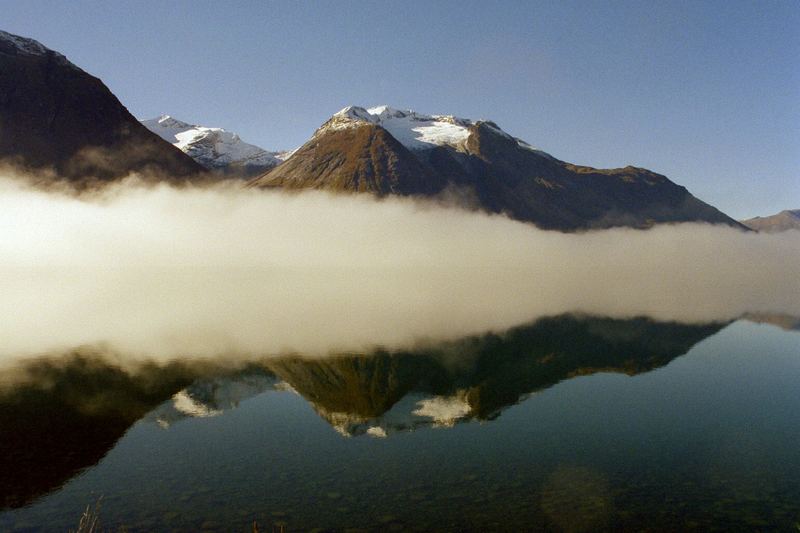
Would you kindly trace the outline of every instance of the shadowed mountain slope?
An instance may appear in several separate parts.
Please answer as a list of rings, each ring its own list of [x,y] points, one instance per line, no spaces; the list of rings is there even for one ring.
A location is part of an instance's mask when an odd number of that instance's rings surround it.
[[[148,130],[136,120],[100,80],[83,71],[60,54],[48,49],[36,41],[0,31],[0,160],[21,169],[49,173],[76,182],[92,179],[107,180],[123,177],[133,172],[148,176],[180,181],[203,172],[203,168],[186,155]]]

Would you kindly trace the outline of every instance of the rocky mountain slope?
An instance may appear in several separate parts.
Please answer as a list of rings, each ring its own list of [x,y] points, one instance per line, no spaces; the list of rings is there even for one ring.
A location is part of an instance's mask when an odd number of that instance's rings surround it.
[[[77,182],[97,179],[106,180],[123,177],[132,172],[167,179],[180,181],[204,172],[203,168],[182,152],[149,131],[136,120],[102,82],[79,68],[60,54],[47,48],[35,40],[0,31],[0,161],[29,170],[54,173],[58,176]]]
[[[207,169],[229,177],[251,177],[265,172],[275,167],[288,157],[289,152],[270,152],[259,147],[245,142],[235,133],[220,128],[200,126],[184,122],[167,115],[163,115],[157,118],[141,121],[145,127],[179,149]]]
[[[311,139],[301,147],[284,163],[248,182],[253,188],[320,189],[342,192],[367,192],[381,196],[390,195],[459,197],[474,206],[493,213],[505,213],[514,219],[534,223],[542,228],[568,231],[619,226],[648,227],[656,223],[697,221],[728,225],[743,228],[740,224],[663,176],[642,168],[595,169],[564,162],[508,134],[491,121],[477,121],[442,115],[426,115],[383,106],[374,108],[348,107],[335,114],[316,131]]]
[[[800,209],[796,210],[785,210],[774,215],[763,217],[756,217],[741,221],[741,223],[753,230],[766,233],[775,233],[794,229],[800,231]]]

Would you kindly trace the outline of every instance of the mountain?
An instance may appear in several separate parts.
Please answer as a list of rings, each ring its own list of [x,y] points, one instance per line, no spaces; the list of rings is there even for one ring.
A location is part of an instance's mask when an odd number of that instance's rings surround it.
[[[759,232],[770,233],[775,233],[793,229],[800,230],[800,209],[796,210],[786,210],[774,215],[763,217],[756,217],[741,221],[741,223],[750,228]]]
[[[476,121],[445,115],[425,115],[384,106],[367,109],[350,106],[336,113],[315,132],[311,139],[282,164],[249,182],[251,188],[320,189],[344,192],[367,192],[380,196],[390,195],[463,198],[471,205],[493,213],[505,213],[514,219],[534,223],[543,228],[569,231],[618,226],[648,227],[656,223],[698,221],[744,227],[718,210],[694,197],[685,189],[663,176],[642,168],[597,169],[564,162],[508,134],[491,121]]]
[[[180,181],[203,172],[203,168],[179,150],[152,133],[137,121],[99,79],[87,73],[56,52],[33,40],[0,31],[0,161],[31,171],[50,172],[74,182],[115,179],[136,172],[140,174]]]
[[[265,172],[275,167],[288,157],[289,152],[270,152],[259,147],[245,142],[235,133],[219,128],[200,126],[184,122],[167,115],[163,115],[157,118],[141,121],[145,127],[179,149],[207,169],[227,176],[240,177],[251,177]]]

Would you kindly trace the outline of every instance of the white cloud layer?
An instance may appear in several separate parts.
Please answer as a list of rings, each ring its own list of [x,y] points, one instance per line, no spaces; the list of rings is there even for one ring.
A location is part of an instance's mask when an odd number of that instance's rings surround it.
[[[503,329],[547,315],[576,311],[619,317],[647,315],[656,319],[695,322],[732,319],[746,312],[770,312],[800,315],[800,232],[771,235],[748,234],[729,228],[695,224],[657,227],[648,231],[618,229],[576,234],[548,232],[508,219],[403,199],[377,201],[367,196],[331,196],[322,193],[286,194],[227,187],[188,189],[123,185],[83,198],[31,189],[5,176],[0,183],[0,358],[8,359],[89,344],[105,344],[125,354],[154,357],[268,354],[290,351],[319,354],[332,350],[358,350],[377,345],[395,346]]]

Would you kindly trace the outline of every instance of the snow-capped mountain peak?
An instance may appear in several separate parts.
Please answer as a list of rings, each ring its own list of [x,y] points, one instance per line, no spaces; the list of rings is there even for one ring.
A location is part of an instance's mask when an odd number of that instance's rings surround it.
[[[162,115],[157,118],[141,121],[147,128],[175,146],[207,168],[213,170],[231,171],[233,169],[249,174],[262,172],[278,165],[291,154],[287,152],[271,152],[257,146],[242,141],[239,135],[221,128],[200,126],[179,120],[169,115]]]
[[[426,115],[410,110],[401,110],[385,105],[368,108],[348,106],[336,113],[317,131],[317,135],[329,130],[338,130],[357,126],[363,124],[371,124],[380,125],[407,148],[413,151],[427,150],[439,146],[449,146],[461,151],[470,133],[470,128],[479,123],[487,125],[497,133],[518,142],[520,146],[546,156],[551,157],[525,142],[509,135],[492,122],[462,118],[451,115]]]
[[[174,118],[169,115],[162,115],[156,119],[159,125],[165,128],[178,128],[189,129],[195,127],[195,126],[185,122],[179,120]]]
[[[335,130],[353,127],[366,123],[380,125],[405,146],[412,150],[422,150],[429,149],[435,146],[448,145],[458,148],[466,139],[469,135],[469,126],[474,125],[472,121],[451,116],[443,115],[424,115],[411,110],[400,110],[384,105],[367,109],[359,106],[349,106],[339,111],[317,131],[323,132],[331,129]]]
[[[363,121],[373,123],[375,123],[375,119],[365,108],[357,106],[347,106],[333,115],[332,119],[336,119],[344,123],[347,121]]]
[[[142,124],[150,130],[158,135],[163,139],[172,144],[177,143],[177,135],[186,131],[196,128],[196,126],[176,119],[168,115],[162,115],[157,118],[143,121]]]

